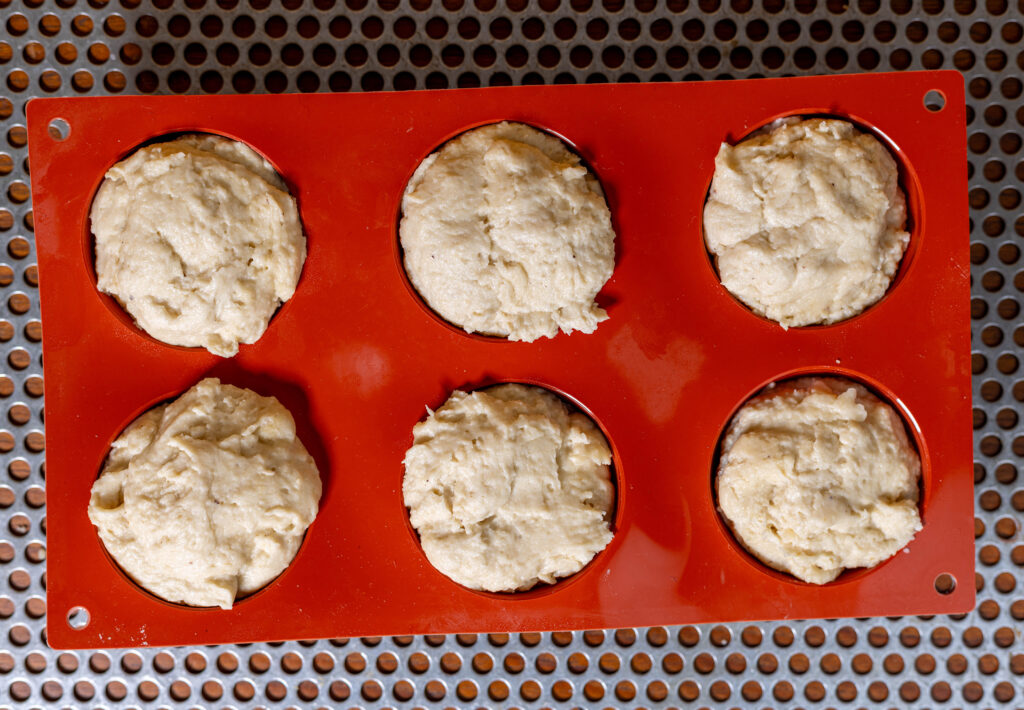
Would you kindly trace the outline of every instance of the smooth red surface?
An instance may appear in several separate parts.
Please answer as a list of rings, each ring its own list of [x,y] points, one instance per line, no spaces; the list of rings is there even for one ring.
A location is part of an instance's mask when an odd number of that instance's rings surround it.
[[[967,188],[963,80],[957,72],[918,73],[677,84],[571,86],[340,95],[65,98],[34,100],[29,105],[30,156],[45,332],[48,542],[48,640],[56,648],[223,643],[341,636],[574,629],[724,621],[965,612],[974,604]],[[140,591],[112,565],[86,515],[89,492],[112,439],[140,412],[211,374],[280,398],[292,411],[326,482],[321,509],[296,560],[276,582],[228,611],[171,606]],[[525,121],[569,140],[597,172],[608,194],[618,235],[616,271],[600,297],[611,315],[592,335],[575,334],[524,344],[469,337],[433,318],[408,289],[398,261],[395,230],[400,194],[419,161],[448,138],[477,125],[504,119]],[[89,259],[87,211],[105,170],[144,140],[187,129],[220,133],[249,143],[276,164],[298,199],[310,247],[301,282],[260,341],[226,361],[201,351],[164,346],[140,334],[94,286]],[[427,563],[408,524],[399,489],[412,426],[455,389],[502,380],[526,380],[550,386],[578,400],[605,428],[615,449],[619,488],[616,537],[585,571],[553,587],[520,595],[477,594],[450,582]],[[883,302],[844,325],[786,331],[749,313],[720,287],[702,244],[700,216],[718,147],[781,114],[826,113],[849,117],[887,137],[898,152],[913,207],[914,239],[904,272]],[[717,439],[735,407],[769,381],[806,371],[839,371],[861,378],[898,403],[914,424],[924,460],[923,530],[906,550],[870,572],[854,572],[820,588],[763,569],[738,549],[713,510],[711,468]],[[64,622],[74,606],[87,607],[92,622],[77,632]],[[57,116],[71,124],[70,136],[62,143],[49,137],[46,126]],[[944,92],[947,107],[936,114],[925,109],[922,97],[932,88]],[[932,581],[943,572],[959,580],[953,594],[938,595]]]

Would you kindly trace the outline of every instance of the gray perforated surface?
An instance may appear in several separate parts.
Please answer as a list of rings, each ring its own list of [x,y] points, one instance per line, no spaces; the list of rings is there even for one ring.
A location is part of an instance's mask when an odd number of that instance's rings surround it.
[[[0,653],[0,705],[193,706],[619,706],[908,706],[1021,706],[1024,661],[1020,643],[1024,601],[1018,582],[1024,559],[1020,528],[1024,489],[1018,478],[1024,447],[1019,420],[1024,408],[1024,376],[1019,369],[1024,333],[1019,314],[1024,281],[1020,242],[1024,234],[1020,184],[1024,177],[1022,2],[959,0],[827,0],[699,0],[301,0],[0,0],[0,115],[4,144],[0,146],[0,217],[2,309],[0,339],[7,362],[0,380],[0,452],[5,460],[0,502],[8,526],[0,534],[0,560],[6,580],[0,604],[7,645]],[[961,69],[968,84],[973,279],[976,513],[978,610],[968,616],[785,623],[492,637],[424,637],[114,652],[54,653],[45,646],[45,529],[42,398],[37,281],[26,161],[24,105],[33,95],[374,90],[551,82],[669,80],[941,67]]]

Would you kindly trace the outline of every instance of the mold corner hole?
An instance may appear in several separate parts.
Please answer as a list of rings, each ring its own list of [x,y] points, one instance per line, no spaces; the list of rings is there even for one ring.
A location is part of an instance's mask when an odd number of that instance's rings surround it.
[[[935,578],[934,583],[934,587],[936,592],[942,595],[950,595],[956,588],[956,579],[950,573],[942,573]]]
[[[942,111],[946,104],[946,98],[943,92],[932,89],[925,93],[923,100],[923,104],[928,111],[935,113]]]
[[[48,133],[53,140],[58,142],[66,140],[69,137],[71,129],[70,125],[65,119],[57,117],[51,120],[48,125]]]
[[[68,625],[75,630],[82,630],[88,625],[91,619],[89,612],[86,608],[79,606],[75,606],[68,610],[66,618]]]

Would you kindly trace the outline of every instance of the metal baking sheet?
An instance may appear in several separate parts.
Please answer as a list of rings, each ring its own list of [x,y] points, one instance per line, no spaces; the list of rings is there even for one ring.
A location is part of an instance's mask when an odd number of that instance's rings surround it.
[[[1016,5],[1006,1],[714,2],[409,2],[167,3],[0,0],[0,186],[0,235],[6,251],[0,269],[5,305],[0,331],[8,364],[0,384],[8,419],[1,438],[6,474],[0,497],[8,524],[0,549],[7,581],[0,605],[9,642],[0,656],[4,703],[19,707],[69,705],[166,707],[319,706],[401,707],[630,705],[635,706],[721,706],[1008,707],[1020,706],[1024,663],[1018,648],[1024,608],[1018,579],[1024,558],[1019,531],[1024,495],[1018,475],[1023,450],[1017,442],[1024,390],[1019,369],[1020,263],[1021,53],[1021,20]],[[394,639],[129,651],[55,653],[44,644],[45,515],[38,293],[25,149],[24,104],[30,96],[400,88],[566,81],[684,79],[907,69],[958,68],[968,88],[968,163],[971,209],[977,610],[966,616],[785,623],[502,637]]]

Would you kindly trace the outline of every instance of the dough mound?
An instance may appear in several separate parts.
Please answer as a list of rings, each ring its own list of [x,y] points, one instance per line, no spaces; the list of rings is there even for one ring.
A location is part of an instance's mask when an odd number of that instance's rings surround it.
[[[734,147],[723,143],[717,156],[710,194],[704,212],[705,245],[714,256],[723,286],[756,313],[780,323],[784,327],[834,323],[854,316],[879,300],[889,287],[910,239],[905,229],[906,209],[895,160],[879,141],[845,121],[820,119],[786,119]]]
[[[239,344],[258,341],[279,305],[293,296],[306,255],[306,244],[294,199],[272,167],[248,146],[219,136],[193,135],[144,147],[108,170],[91,208],[98,289],[113,296],[148,334],[161,341],[179,346],[202,347],[225,358],[236,354]]]
[[[294,420],[278,400],[206,378],[174,401],[141,414],[113,443],[102,473],[93,486],[88,514],[107,550],[126,573],[141,586],[165,600],[196,606],[231,607],[235,597],[257,591],[279,575],[295,557],[307,528],[316,517],[322,486],[315,463],[296,436]]]
[[[607,315],[593,300],[613,272],[614,236],[610,213],[598,182],[560,140],[523,124],[505,122],[474,129],[452,140],[422,162],[411,179],[403,197],[400,236],[406,272],[416,290],[433,310],[450,322],[472,332],[528,342],[575,330],[590,334]]]
[[[443,406],[414,427],[414,443],[405,456],[404,500],[427,557],[436,569],[463,586],[495,592],[521,591],[576,573],[612,540],[609,519],[614,495],[609,469],[611,454],[605,438],[589,418],[579,413],[569,413],[560,399],[542,388],[508,383],[468,394],[456,390]]]
[[[845,379],[809,377],[773,386],[744,404],[733,420],[723,443],[717,480],[718,508],[742,545],[765,564],[816,585],[831,582],[846,568],[873,567],[905,546],[922,527],[917,504],[921,464],[897,413],[862,386]]]

